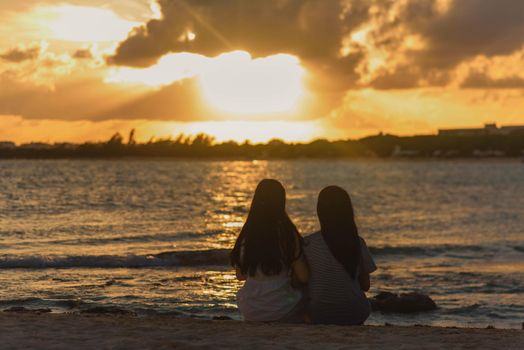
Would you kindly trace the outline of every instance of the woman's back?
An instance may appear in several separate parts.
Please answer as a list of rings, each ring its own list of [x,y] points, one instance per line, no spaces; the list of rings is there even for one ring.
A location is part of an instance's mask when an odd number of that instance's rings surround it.
[[[286,321],[286,317],[291,316],[292,312],[302,299],[302,294],[300,290],[294,289],[291,285],[290,270],[283,270],[280,274],[276,275],[268,276],[259,271],[253,276],[247,276],[244,286],[240,289],[237,295],[237,303],[244,319],[250,321]]]
[[[285,211],[285,191],[282,185],[276,180],[266,179],[260,182],[256,189],[246,221],[236,241],[230,257],[238,279],[245,282],[237,295],[238,307],[245,321],[280,321],[293,322],[301,309],[302,292],[294,289],[291,284],[291,275],[300,283],[307,283],[308,275],[307,265],[303,253],[301,236]]]
[[[357,324],[363,323],[370,314],[370,305],[359,283],[358,275],[353,280],[342,264],[332,254],[321,233],[317,232],[305,238],[305,252],[310,270],[310,278],[307,291],[309,299],[308,310],[309,315],[314,323]],[[375,265],[364,240],[360,237],[361,257],[361,262],[358,269],[358,273],[370,273],[377,269]]]

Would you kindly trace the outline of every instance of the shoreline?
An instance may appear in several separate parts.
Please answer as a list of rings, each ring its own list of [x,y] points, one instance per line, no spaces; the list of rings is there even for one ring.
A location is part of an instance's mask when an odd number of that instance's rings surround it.
[[[524,331],[507,329],[451,328],[420,326],[336,326],[268,323],[253,323],[230,320],[207,320],[166,316],[139,317],[127,315],[89,315],[53,313],[39,314],[9,313],[1,312],[0,317],[0,341],[5,348],[16,349],[36,348],[43,349],[77,349],[108,348],[137,349],[152,348],[215,349],[244,348],[256,349],[275,348],[292,349],[341,348],[364,349],[374,348],[431,349],[461,349],[465,348],[486,349],[521,349],[524,342]]]

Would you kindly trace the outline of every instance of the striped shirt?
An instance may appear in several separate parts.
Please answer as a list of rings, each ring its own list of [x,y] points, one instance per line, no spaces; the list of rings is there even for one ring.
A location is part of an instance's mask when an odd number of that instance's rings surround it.
[[[370,312],[370,306],[365,294],[362,290],[358,281],[358,273],[371,273],[376,270],[376,266],[371,256],[364,239],[360,238],[361,252],[361,263],[358,270],[356,279],[352,279],[344,268],[332,254],[321,233],[317,232],[305,238],[305,245],[304,249],[310,268],[310,278],[307,291],[309,299],[308,309],[309,315],[314,323],[361,324],[366,320]]]

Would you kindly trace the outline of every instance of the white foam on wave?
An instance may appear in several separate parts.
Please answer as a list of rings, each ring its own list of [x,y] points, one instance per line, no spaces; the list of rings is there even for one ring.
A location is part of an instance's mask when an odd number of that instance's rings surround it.
[[[219,265],[223,265],[227,263],[228,250],[217,249],[215,250],[193,251],[163,252],[158,254],[144,255],[128,255],[124,256],[104,255],[60,256],[6,256],[0,257],[0,268],[27,268],[31,269],[54,268],[140,268],[153,267]]]

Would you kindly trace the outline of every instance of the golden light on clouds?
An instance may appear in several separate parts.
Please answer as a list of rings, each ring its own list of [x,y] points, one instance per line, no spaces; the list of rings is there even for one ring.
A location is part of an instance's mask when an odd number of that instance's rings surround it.
[[[11,26],[29,29],[40,36],[40,39],[73,42],[91,43],[116,42],[125,39],[130,31],[141,23],[124,19],[111,10],[106,8],[83,6],[64,3],[57,5],[39,5],[32,8],[29,12],[19,15]]]
[[[203,67],[209,59],[203,56],[189,53],[180,53],[178,54],[169,54],[164,56],[153,66],[145,68],[140,68],[118,67],[110,69],[105,80],[108,83],[124,83],[142,85],[148,86],[154,88],[159,88],[163,86],[168,85],[180,80],[190,78],[199,74],[203,71]]]
[[[43,23],[44,26],[48,26],[52,33],[52,38],[59,40],[83,42],[111,42],[124,39],[133,27],[140,24],[123,19],[118,16],[112,11],[108,9],[69,5],[60,5],[58,6],[38,8],[36,15],[40,17],[42,21],[48,21],[47,25]]]
[[[239,116],[285,114],[292,114],[297,112],[300,99],[304,91],[303,78],[305,71],[296,57],[291,55],[282,54],[253,59],[250,54],[244,51],[234,51],[211,58],[189,53],[169,54],[162,57],[157,64],[147,68],[114,68],[110,70],[106,79],[107,83],[127,83],[143,85],[155,88],[171,84],[184,79],[193,78],[197,79],[203,99],[207,103],[209,108],[215,109],[217,113]]]

